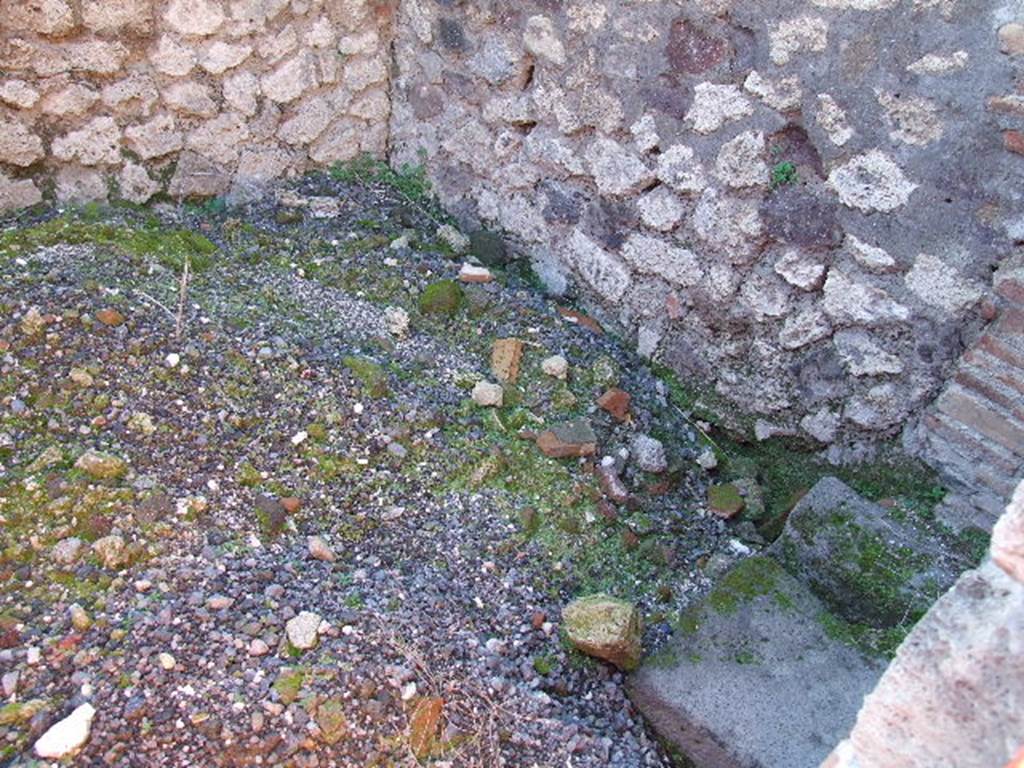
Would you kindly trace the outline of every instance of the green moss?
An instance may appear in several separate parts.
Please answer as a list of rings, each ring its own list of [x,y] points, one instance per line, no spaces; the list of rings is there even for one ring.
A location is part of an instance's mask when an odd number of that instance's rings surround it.
[[[305,671],[299,668],[284,668],[275,680],[272,687],[277,694],[283,704],[288,705],[294,702],[298,699],[305,681],[306,675]]]
[[[764,441],[750,441],[754,419],[751,415],[740,413],[736,405],[707,388],[691,384],[684,385],[669,368],[652,363],[652,371],[666,383],[671,403],[692,418],[709,422],[714,426],[707,437],[719,460],[721,473],[732,479],[747,477],[757,480],[765,493],[765,522],[760,526],[761,534],[773,539],[780,532],[786,515],[800,497],[822,477],[833,475],[867,498],[876,501],[885,498],[897,499],[908,514],[919,519],[930,519],[935,505],[942,500],[945,492],[933,470],[915,458],[907,456],[895,442],[881,445],[874,460],[850,465],[834,466],[820,459],[815,451],[816,447],[795,438],[775,438]]]
[[[257,487],[262,481],[262,475],[249,461],[243,461],[238,467],[236,471],[236,481],[241,485],[247,487]]]
[[[424,290],[419,299],[419,309],[424,314],[451,317],[458,313],[465,303],[465,295],[461,286],[453,280],[443,280],[428,285]]]
[[[797,169],[794,163],[789,161],[782,161],[773,166],[771,173],[771,187],[774,188],[788,184],[792,184],[798,182],[798,174]]]
[[[547,653],[534,657],[533,664],[534,669],[540,676],[549,676],[555,667],[555,658]]]
[[[738,611],[741,605],[759,596],[776,595],[775,600],[779,602],[779,596],[786,597],[776,589],[778,580],[785,573],[779,565],[767,557],[756,556],[746,559],[729,571],[712,593],[707,597],[707,604],[718,613],[729,615]]]
[[[362,386],[368,396],[374,398],[380,398],[388,395],[388,379],[386,371],[382,366],[367,358],[351,356],[346,356],[343,360],[344,364]]]
[[[746,649],[744,649],[737,652],[734,657],[735,662],[741,665],[751,665],[759,663],[759,658],[752,652]]]
[[[745,502],[737,487],[731,483],[712,486],[708,492],[708,501],[710,509],[717,514],[727,517],[732,517],[744,509]]]
[[[13,702],[0,707],[0,726],[24,726],[38,713],[47,708],[47,701],[40,699],[34,699],[23,702]]]
[[[62,216],[32,227],[14,230],[0,234],[0,258],[26,254],[39,248],[60,244],[86,244],[108,247],[132,257],[142,259],[155,259],[165,266],[180,271],[187,260],[193,272],[200,272],[209,268],[218,249],[209,239],[191,230],[163,228],[159,226],[143,227],[105,223],[78,219],[71,216]]]
[[[879,628],[862,623],[851,623],[824,610],[817,618],[827,635],[831,638],[856,648],[869,655],[892,658],[899,646],[913,627],[913,624],[902,624],[895,627]]]

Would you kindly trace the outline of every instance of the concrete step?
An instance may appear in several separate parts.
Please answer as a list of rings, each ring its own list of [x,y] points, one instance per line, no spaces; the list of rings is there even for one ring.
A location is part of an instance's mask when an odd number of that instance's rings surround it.
[[[697,768],[813,768],[821,763],[852,726],[865,695],[873,688],[885,667],[884,661],[863,656],[859,651],[830,636],[822,620],[824,606],[809,590],[768,557],[755,557],[744,561],[725,576],[721,585],[683,619],[683,628],[666,650],[646,661],[628,682],[628,694],[660,736],[678,748]]]

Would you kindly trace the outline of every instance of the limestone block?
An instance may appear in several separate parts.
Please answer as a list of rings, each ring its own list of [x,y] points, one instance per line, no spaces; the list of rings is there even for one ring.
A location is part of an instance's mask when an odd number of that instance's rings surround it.
[[[76,160],[83,165],[90,166],[118,163],[120,159],[121,131],[112,117],[96,117],[79,130],[72,131],[61,137],[54,139],[52,149],[53,156],[57,159],[66,162]]]
[[[270,73],[262,76],[261,81],[261,88],[264,95],[275,102],[280,103],[289,103],[300,97],[304,93],[319,85],[313,55],[306,53],[302,53],[285,62]]]
[[[39,189],[31,179],[13,179],[0,171],[0,211],[4,212],[29,207],[42,201],[42,195]]]
[[[201,117],[213,117],[217,112],[217,107],[211,89],[207,86],[195,81],[187,81],[173,84],[163,92],[163,99],[166,105],[172,109],[183,114]]]
[[[179,150],[183,145],[183,136],[177,129],[174,117],[164,114],[156,117],[144,124],[131,126],[125,129],[125,141],[128,147],[143,159],[150,159],[163,156]]]
[[[152,8],[152,0],[83,0],[82,15],[84,24],[90,31],[102,34],[114,33],[126,31],[138,34],[145,34],[151,31],[153,19]]]
[[[0,102],[16,108],[29,109],[37,103],[40,97],[39,92],[24,80],[11,79],[0,83]]]
[[[108,188],[102,172],[94,169],[68,165],[63,167],[58,171],[56,179],[56,197],[59,202],[80,204],[96,201],[107,200]]]
[[[75,83],[44,96],[40,104],[40,109],[44,114],[62,117],[73,117],[85,114],[93,104],[99,100],[99,94],[93,89],[81,84]]]
[[[13,120],[0,121],[0,162],[25,167],[42,158],[44,154],[44,150],[42,140],[21,122]]]
[[[171,29],[179,34],[195,36],[208,36],[218,31],[225,19],[225,15],[221,3],[214,0],[171,0],[164,14],[164,20]]]
[[[34,0],[30,2],[23,0],[4,0],[0,5],[0,29],[24,32],[35,32],[47,35],[63,35],[73,31],[75,24],[72,5],[64,0]]]
[[[120,196],[124,199],[137,204],[144,204],[155,194],[160,190],[160,184],[150,177],[143,166],[128,161],[123,167],[118,177],[118,184]]]
[[[187,149],[179,157],[176,169],[167,192],[172,196],[178,198],[217,196],[227,191],[231,182],[231,175],[228,169]]]

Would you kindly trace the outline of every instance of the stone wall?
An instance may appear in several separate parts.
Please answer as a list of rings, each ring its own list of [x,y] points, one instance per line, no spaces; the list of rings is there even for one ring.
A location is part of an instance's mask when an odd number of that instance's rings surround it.
[[[807,0],[655,2],[640,0],[530,0],[518,3],[404,0],[398,15],[391,141],[396,163],[425,156],[442,200],[469,226],[493,227],[511,234],[554,291],[580,290],[597,313],[629,335],[642,355],[659,359],[719,398],[759,417],[758,435],[793,434],[824,444],[894,433],[935,397],[958,357],[1008,301],[992,292],[992,271],[1021,237],[1021,142],[1013,139],[1024,111],[1014,78],[1022,42],[1011,22],[1022,14],[1016,3],[956,0]]]
[[[161,191],[176,197],[223,195],[243,199],[269,180],[350,158],[365,150],[382,156],[386,147],[392,3],[369,0],[0,0],[0,211],[30,205],[52,190],[57,200],[78,202],[115,196],[142,203]]]
[[[759,437],[794,434],[847,458],[849,447],[903,430],[905,443],[939,467],[956,491],[948,521],[991,525],[1024,465],[1024,279],[1006,264],[1024,241],[1024,8],[1009,0],[679,0],[474,0],[0,0],[0,211],[34,204],[44,195],[75,202],[118,196],[139,203],[165,193],[178,198],[218,195],[244,201],[271,181],[369,152],[401,165],[425,163],[442,201],[467,226],[501,230],[556,293],[573,293],[647,355],[677,370],[718,416]]]
[[[950,591],[942,596],[908,636],[872,694],[867,697],[849,739],[843,742],[821,768],[936,768],[943,765],[961,768],[1017,768],[1024,760],[1024,708],[1021,701],[1024,689],[1024,482],[994,530],[990,559],[978,569],[964,573]]]

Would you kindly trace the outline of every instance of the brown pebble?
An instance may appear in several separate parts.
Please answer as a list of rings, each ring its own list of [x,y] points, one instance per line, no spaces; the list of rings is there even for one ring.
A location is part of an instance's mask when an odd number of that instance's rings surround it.
[[[296,497],[283,497],[278,501],[288,514],[294,514],[298,512],[301,507],[301,501]]]
[[[122,325],[125,321],[124,317],[118,310],[111,308],[105,308],[96,312],[96,319],[105,326],[112,327],[116,327]]]
[[[604,410],[610,414],[619,422],[624,422],[629,418],[631,397],[630,394],[618,388],[613,387],[607,391],[598,399],[597,404]]]

